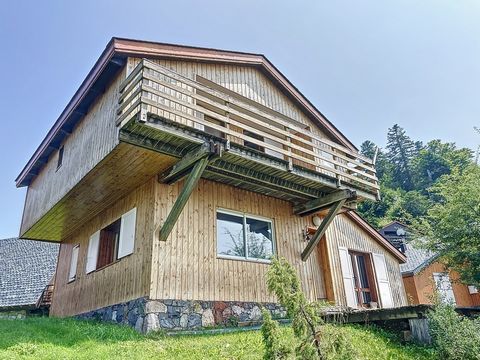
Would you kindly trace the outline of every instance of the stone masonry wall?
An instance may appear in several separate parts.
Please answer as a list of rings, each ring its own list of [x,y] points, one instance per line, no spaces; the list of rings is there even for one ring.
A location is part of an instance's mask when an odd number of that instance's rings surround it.
[[[146,298],[141,298],[130,301],[106,307],[76,316],[81,319],[93,319],[130,325],[138,331],[144,333],[155,330],[190,330],[220,326],[238,326],[261,320],[262,316],[260,310],[262,306],[269,310],[274,318],[286,318],[286,311],[277,304],[271,303],[232,302],[210,301],[155,300],[150,300]]]

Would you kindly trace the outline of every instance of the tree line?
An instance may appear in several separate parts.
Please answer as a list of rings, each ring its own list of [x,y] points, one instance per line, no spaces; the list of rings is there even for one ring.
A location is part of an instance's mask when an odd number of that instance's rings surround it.
[[[420,245],[437,253],[448,267],[457,270],[465,283],[480,286],[480,167],[478,163],[478,150],[476,156],[469,148],[459,148],[453,143],[432,140],[426,143],[413,140],[408,136],[405,130],[396,124],[388,130],[386,149],[380,149],[372,142],[367,140],[361,144],[361,153],[371,158],[377,153],[375,164],[381,192],[381,201],[365,201],[359,204],[358,212],[374,226],[380,228],[395,219],[409,225]]]

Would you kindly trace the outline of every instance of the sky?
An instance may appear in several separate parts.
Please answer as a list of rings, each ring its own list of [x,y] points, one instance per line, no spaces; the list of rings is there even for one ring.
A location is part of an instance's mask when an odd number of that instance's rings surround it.
[[[0,74],[3,84],[0,88],[1,127],[0,136],[0,238],[18,236],[26,188],[16,189],[14,180],[60,114],[112,36],[259,53],[266,55],[285,76],[338,128],[358,146],[367,138],[385,147],[387,129],[397,122],[415,140],[428,141],[436,138],[476,150],[480,139],[472,127],[480,125],[480,3],[476,0],[328,1],[207,0],[197,1],[104,1],[100,0],[64,1],[2,1],[0,5]]]

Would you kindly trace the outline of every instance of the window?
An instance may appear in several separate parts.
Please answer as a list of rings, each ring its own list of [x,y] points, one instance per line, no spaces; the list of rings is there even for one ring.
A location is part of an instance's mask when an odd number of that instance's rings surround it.
[[[371,301],[372,302],[376,301],[376,296],[374,293],[374,286],[372,286],[374,283],[372,274],[372,270],[370,258],[369,254],[354,252],[349,252],[352,264],[353,275],[354,277],[355,291],[358,303],[363,307],[369,306]]]
[[[70,263],[70,267],[69,271],[68,282],[74,281],[76,278],[76,272],[78,259],[79,245],[75,245],[72,249]]]
[[[87,274],[96,270],[104,267],[132,253],[134,249],[135,230],[136,218],[136,208],[122,215],[122,217],[100,230],[96,232],[90,237],[87,256],[86,269]]]
[[[440,301],[451,304],[455,305],[456,303],[451,281],[450,280],[448,273],[433,273],[433,276],[436,288],[440,297]]]
[[[237,213],[222,211],[217,211],[217,254],[222,257],[238,258],[252,260],[269,261],[270,257],[274,254],[274,245],[272,221],[251,216]]]
[[[64,147],[63,145],[59,148],[58,153],[57,166],[57,170],[62,166],[63,160],[64,151]]]

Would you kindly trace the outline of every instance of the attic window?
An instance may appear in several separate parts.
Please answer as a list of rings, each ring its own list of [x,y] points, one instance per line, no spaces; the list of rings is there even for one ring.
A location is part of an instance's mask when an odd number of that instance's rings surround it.
[[[63,160],[64,151],[64,147],[63,145],[59,148],[58,153],[57,166],[57,170],[62,166]]]

